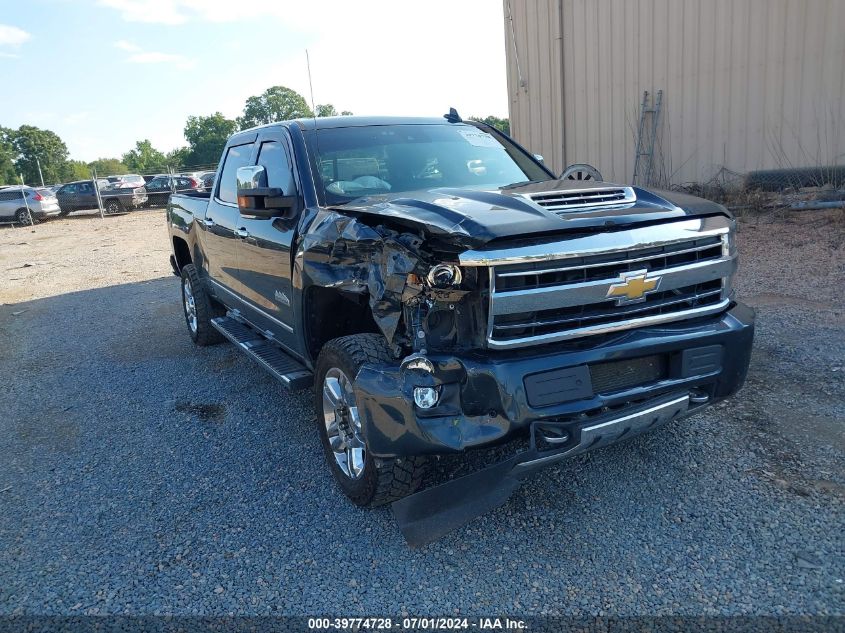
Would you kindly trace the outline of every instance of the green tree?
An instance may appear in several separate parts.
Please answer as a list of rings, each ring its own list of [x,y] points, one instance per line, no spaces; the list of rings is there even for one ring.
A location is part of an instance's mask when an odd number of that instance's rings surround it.
[[[483,118],[477,117],[470,117],[470,120],[484,123],[493,127],[507,135],[510,135],[509,119],[505,118],[500,118],[491,115]]]
[[[64,182],[89,179],[91,178],[91,170],[88,164],[78,160],[67,160],[62,180]]]
[[[0,127],[0,184],[13,184],[18,182],[17,172],[14,165],[17,155],[12,140],[13,130],[4,127]]]
[[[101,158],[87,164],[89,170],[96,170],[97,175],[100,176],[116,175],[125,174],[132,170],[118,158]]]
[[[338,112],[336,108],[331,104],[316,104],[316,117],[339,116],[350,116],[354,114],[350,111],[346,111]]]
[[[163,171],[167,168],[165,156],[162,152],[154,148],[148,139],[136,142],[135,148],[122,155],[122,161],[129,171],[136,172],[140,174],[149,174]]]
[[[179,147],[167,153],[166,158],[167,164],[175,169],[178,169],[189,164],[188,160],[190,153],[190,149],[187,147]]]
[[[184,135],[188,143],[188,152],[184,156],[184,165],[193,166],[210,165],[215,164],[220,160],[221,154],[227,140],[238,128],[237,122],[226,118],[219,112],[206,116],[189,116],[184,129]]]
[[[331,104],[317,104],[315,113],[317,117],[339,116],[339,114],[335,107]]]
[[[23,125],[12,134],[12,144],[17,155],[15,162],[15,168],[17,172],[22,174],[27,184],[41,184],[38,166],[39,162],[45,184],[62,182],[68,157],[68,151],[66,145],[58,135],[51,131],[38,128],[34,126]]]
[[[293,90],[282,86],[273,86],[260,95],[249,97],[246,101],[243,116],[238,119],[239,126],[243,129],[273,122],[298,118],[312,117],[313,113],[302,96]]]

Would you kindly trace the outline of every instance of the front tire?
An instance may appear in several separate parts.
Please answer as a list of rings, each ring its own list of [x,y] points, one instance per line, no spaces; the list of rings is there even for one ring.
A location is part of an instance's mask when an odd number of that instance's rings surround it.
[[[428,461],[425,457],[414,457],[383,459],[370,455],[362,432],[353,386],[359,370],[366,363],[380,363],[393,361],[382,335],[372,334],[359,334],[334,339],[324,346],[317,360],[315,382],[317,424],[327,463],[343,493],[357,506],[374,507],[389,503],[415,492],[421,484]]]
[[[199,346],[208,346],[222,342],[224,338],[211,324],[211,319],[226,315],[225,311],[216,305],[208,294],[196,268],[193,264],[188,264],[182,267],[181,275],[182,303],[184,316],[192,341]]]

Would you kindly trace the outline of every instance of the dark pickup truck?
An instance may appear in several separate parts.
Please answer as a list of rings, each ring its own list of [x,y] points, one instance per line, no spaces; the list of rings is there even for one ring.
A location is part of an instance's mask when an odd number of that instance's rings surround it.
[[[491,127],[462,120],[454,112],[443,119],[338,117],[283,122],[236,133],[226,144],[212,192],[172,195],[167,210],[174,272],[180,277],[185,318],[193,341],[201,346],[228,339],[291,389],[315,387],[318,426],[326,458],[342,491],[358,506],[391,503],[402,532],[411,543],[424,543],[505,501],[527,474],[570,456],[624,439],[697,411],[738,391],[745,378],[753,340],[753,311],[735,300],[731,285],[737,264],[734,220],[723,206],[686,195],[601,182],[560,180],[527,151]],[[416,493],[431,457],[512,441],[517,450],[507,460]]]

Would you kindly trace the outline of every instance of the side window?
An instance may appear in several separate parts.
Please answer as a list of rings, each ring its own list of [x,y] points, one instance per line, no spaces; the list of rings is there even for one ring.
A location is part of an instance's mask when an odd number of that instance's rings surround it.
[[[237,200],[237,192],[236,173],[238,168],[248,165],[252,147],[252,143],[249,144],[229,147],[225,159],[221,176],[219,180],[217,196],[221,201],[235,204]]]
[[[81,193],[86,194],[93,193],[93,187],[88,183],[82,183],[79,187]]]
[[[276,141],[269,141],[261,144],[258,161],[258,165],[264,166],[267,173],[268,187],[277,187],[282,189],[284,195],[288,196],[296,194],[296,188],[291,165],[283,144]]]
[[[8,201],[18,199],[22,199],[22,195],[20,190],[14,190],[12,191],[4,192],[0,193],[0,201]]]

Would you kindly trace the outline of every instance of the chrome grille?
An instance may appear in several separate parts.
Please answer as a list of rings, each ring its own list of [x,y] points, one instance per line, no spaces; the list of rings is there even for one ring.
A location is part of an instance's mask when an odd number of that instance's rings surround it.
[[[577,338],[716,313],[726,308],[729,303],[730,281],[737,265],[730,238],[731,220],[720,216],[580,237],[565,241],[519,249],[502,249],[494,251],[470,251],[461,256],[462,265],[489,265],[490,293],[488,324],[488,344],[492,347],[509,348]],[[641,297],[635,289],[627,296],[630,279],[648,289]],[[619,296],[613,289],[621,285],[624,293]]]
[[[637,200],[633,189],[629,187],[568,189],[530,194],[525,195],[531,200],[542,207],[550,210],[564,212],[578,209],[632,204]]]

